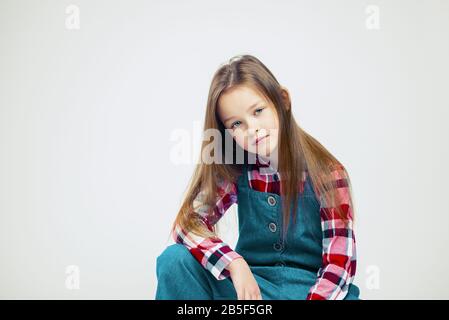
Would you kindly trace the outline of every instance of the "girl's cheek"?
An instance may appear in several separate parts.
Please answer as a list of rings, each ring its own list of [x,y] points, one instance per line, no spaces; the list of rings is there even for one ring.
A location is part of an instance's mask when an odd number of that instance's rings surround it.
[[[237,136],[236,138],[236,142],[238,143],[240,147],[246,150],[248,150],[248,143],[247,138],[246,138],[243,136]]]
[[[245,143],[245,141],[242,137],[238,137],[238,140],[237,141],[240,146],[241,147],[245,149],[246,151],[246,147],[247,147]]]

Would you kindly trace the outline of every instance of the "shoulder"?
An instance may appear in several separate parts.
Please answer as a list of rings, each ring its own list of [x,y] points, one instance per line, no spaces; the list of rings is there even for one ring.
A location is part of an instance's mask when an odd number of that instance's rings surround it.
[[[237,190],[237,183],[229,180],[222,177],[217,177],[217,190],[219,194],[219,196],[222,196],[226,194],[236,194]]]
[[[330,175],[327,180],[331,180],[334,186],[335,187],[339,188],[348,186],[349,175],[348,174],[345,167],[341,164],[335,164],[331,166],[330,167]]]

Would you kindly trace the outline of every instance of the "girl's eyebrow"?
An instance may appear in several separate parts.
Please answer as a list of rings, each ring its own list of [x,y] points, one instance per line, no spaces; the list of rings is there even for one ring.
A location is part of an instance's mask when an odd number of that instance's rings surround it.
[[[249,111],[257,105],[263,101],[260,100],[258,101],[253,104],[248,108],[247,107],[247,112]],[[236,117],[234,116],[232,116],[228,118],[223,122],[225,123],[234,118]]]

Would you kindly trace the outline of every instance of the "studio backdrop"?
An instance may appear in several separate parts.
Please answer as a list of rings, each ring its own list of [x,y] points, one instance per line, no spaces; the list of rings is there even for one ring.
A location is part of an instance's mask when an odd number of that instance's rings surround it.
[[[55,1],[0,0],[0,298],[5,299],[154,299],[156,287],[156,258],[171,242],[170,229],[197,161],[208,91],[214,71],[231,57],[240,54],[251,54],[262,60],[290,92],[293,113],[300,126],[315,137],[343,163],[351,178],[356,219],[357,270],[354,282],[361,290],[361,299],[449,299],[449,289],[447,244],[449,240],[449,210],[446,204],[449,155],[449,86],[449,1],[392,0],[296,1],[113,1],[87,0]],[[233,205],[219,223],[222,239],[234,247],[238,236],[237,205]]]

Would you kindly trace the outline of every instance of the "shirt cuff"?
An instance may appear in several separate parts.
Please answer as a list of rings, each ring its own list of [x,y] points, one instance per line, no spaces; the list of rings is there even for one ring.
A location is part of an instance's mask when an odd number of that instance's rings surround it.
[[[242,256],[233,250],[227,245],[221,247],[212,254],[208,259],[206,267],[212,274],[217,280],[223,280],[230,277],[230,272],[227,268],[232,261],[239,258],[243,258]]]

